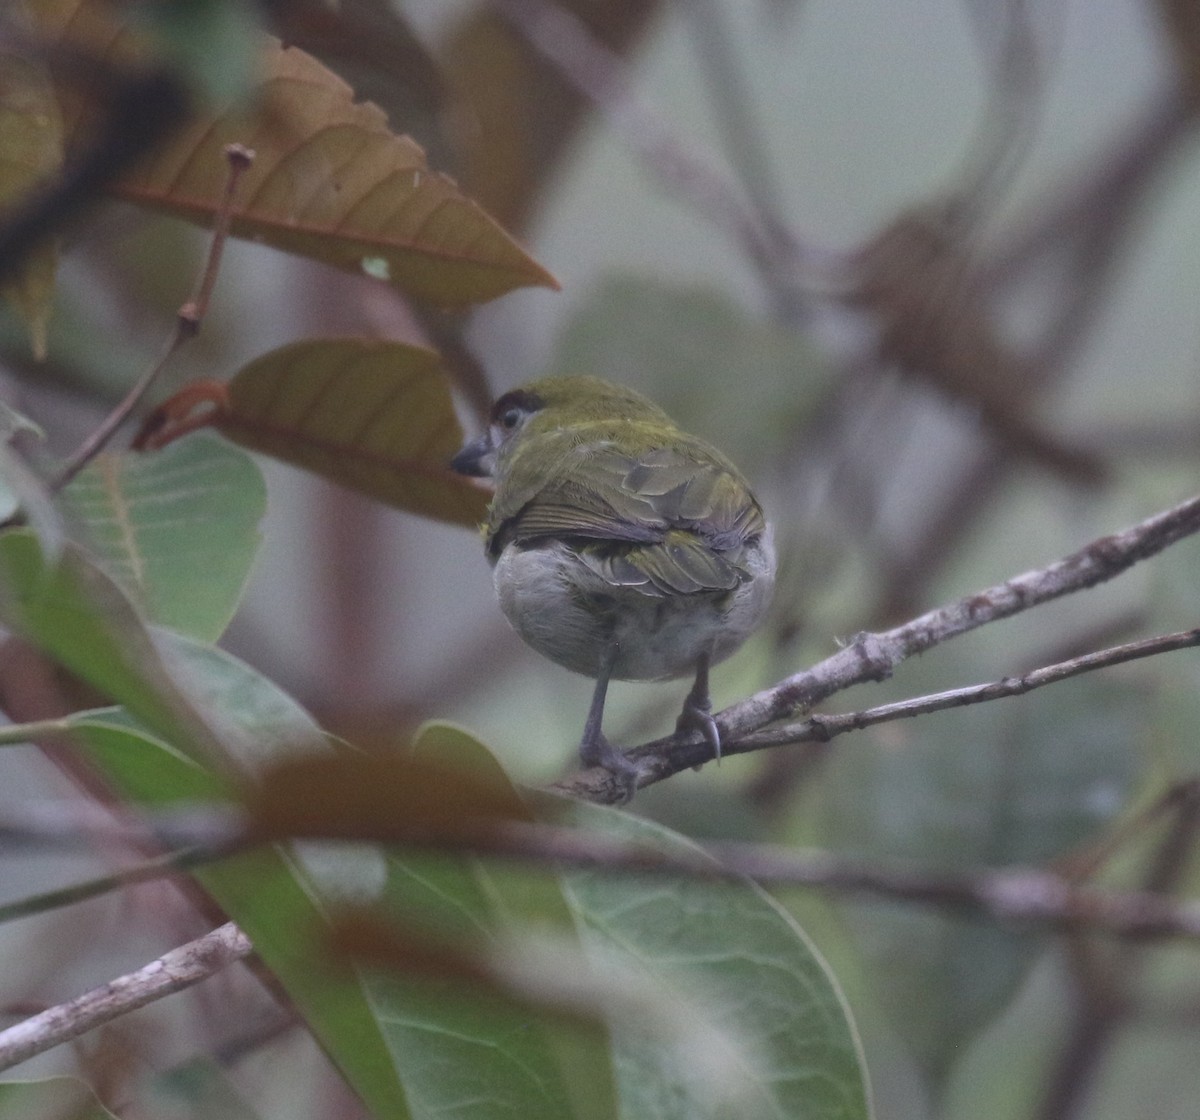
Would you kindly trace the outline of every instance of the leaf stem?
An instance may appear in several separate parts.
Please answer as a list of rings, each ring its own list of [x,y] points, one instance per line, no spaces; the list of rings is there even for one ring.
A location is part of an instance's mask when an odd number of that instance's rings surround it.
[[[10,725],[0,727],[0,747],[22,745],[46,736],[65,734],[72,730],[74,723],[72,716]]]

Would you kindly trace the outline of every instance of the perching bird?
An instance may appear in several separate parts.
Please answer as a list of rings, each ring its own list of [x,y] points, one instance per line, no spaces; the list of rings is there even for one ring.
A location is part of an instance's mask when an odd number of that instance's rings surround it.
[[[734,652],[761,621],[773,589],[775,566],[771,529],[739,469],[708,443],[679,429],[657,405],[633,390],[594,377],[551,377],[505,393],[492,407],[488,431],[456,454],[451,466],[462,474],[495,479],[495,491],[483,533],[501,608],[522,639],[553,662],[597,680],[580,747],[582,763],[610,770],[628,800],[637,786],[638,767],[602,735],[601,724],[609,679],[655,681],[695,674],[676,731],[699,730],[720,758],[720,734],[710,712],[708,667]]]

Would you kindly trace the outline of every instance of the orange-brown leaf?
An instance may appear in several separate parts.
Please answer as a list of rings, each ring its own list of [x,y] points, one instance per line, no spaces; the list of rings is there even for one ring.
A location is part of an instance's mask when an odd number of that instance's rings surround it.
[[[526,284],[556,287],[556,281],[448,178],[429,169],[423,149],[408,137],[390,132],[384,113],[372,103],[355,103],[352,89],[303,50],[284,47],[272,40],[264,53],[261,91],[255,111],[201,118],[121,184],[117,193],[131,201],[203,224],[211,223],[226,179],[225,145],[237,142],[255,150],[256,160],[241,182],[232,233],[357,272],[369,258],[384,261],[390,281],[414,295],[445,306],[484,301]]]
[[[382,110],[370,102],[358,102],[350,86],[306,52],[264,36],[259,85],[253,105],[202,108],[189,127],[145,161],[116,187],[116,194],[137,204],[209,226],[219,205],[227,173],[224,145],[237,142],[256,151],[255,165],[242,180],[232,233],[357,272],[369,261],[381,262],[389,280],[405,292],[440,305],[462,305],[483,301],[528,284],[557,287],[556,281],[448,177],[430,170],[423,149],[409,137],[392,131]],[[153,43],[120,18],[120,6],[100,0],[31,0],[30,9],[48,44],[120,67],[134,67],[153,54]],[[67,76],[59,90],[68,139],[83,142],[106,106],[94,83],[85,70]]]
[[[417,514],[464,525],[477,525],[484,518],[488,493],[449,469],[449,461],[463,440],[439,357],[432,351],[392,341],[345,338],[303,341],[271,351],[243,368],[228,385],[228,406],[215,418],[216,427],[237,443],[315,472],[376,499]]]

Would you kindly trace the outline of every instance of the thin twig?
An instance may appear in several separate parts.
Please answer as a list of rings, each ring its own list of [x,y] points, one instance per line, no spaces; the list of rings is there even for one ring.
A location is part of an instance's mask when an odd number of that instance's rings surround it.
[[[0,924],[13,920],[65,907],[141,883],[160,880],[173,872],[181,872],[198,863],[211,860],[211,855],[202,849],[184,848],[145,861],[123,870],[58,889],[19,899],[0,906]]]
[[[61,490],[101,452],[162,373],[175,353],[187,342],[196,336],[208,308],[232,220],[234,199],[242,175],[252,163],[254,153],[241,145],[231,144],[225,148],[229,169],[224,192],[218,208],[205,266],[191,298],[181,306],[177,316],[175,330],[165,344],[157,360],[146,370],[127,394],[69,458],[49,485],[53,493]]]
[[[72,1000],[48,1009],[0,1032],[0,1070],[4,1070],[112,1020],[164,997],[200,983],[253,952],[250,940],[232,923],[227,923],[206,935],[168,952],[155,961],[133,972],[115,979]]]
[[[996,681],[953,689],[848,713],[818,715],[797,723],[782,725],[747,735],[722,747],[725,754],[743,753],[768,747],[811,741],[824,742],[845,733],[892,721],[1026,694],[1037,689],[1089,672],[1140,659],[1200,645],[1200,629],[1192,629],[1108,648],[1037,669],[1017,677],[1006,677]]]

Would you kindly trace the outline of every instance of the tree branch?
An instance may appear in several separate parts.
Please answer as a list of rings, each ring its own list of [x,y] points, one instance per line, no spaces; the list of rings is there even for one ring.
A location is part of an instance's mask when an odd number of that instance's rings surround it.
[[[4,1070],[140,1007],[201,982],[251,953],[252,946],[248,938],[232,923],[227,923],[206,935],[168,952],[154,962],[67,1002],[51,1008],[0,1032],[0,1070]]]
[[[1024,695],[1039,688],[1089,672],[1127,662],[1200,645],[1200,629],[1193,629],[1108,648],[1037,669],[1018,677],[1007,677],[993,682],[962,687],[849,713],[816,715],[798,723],[785,724],[747,735],[722,750],[724,754],[744,753],[769,747],[805,742],[825,742],[841,734],[904,718],[911,718],[944,710]]]

